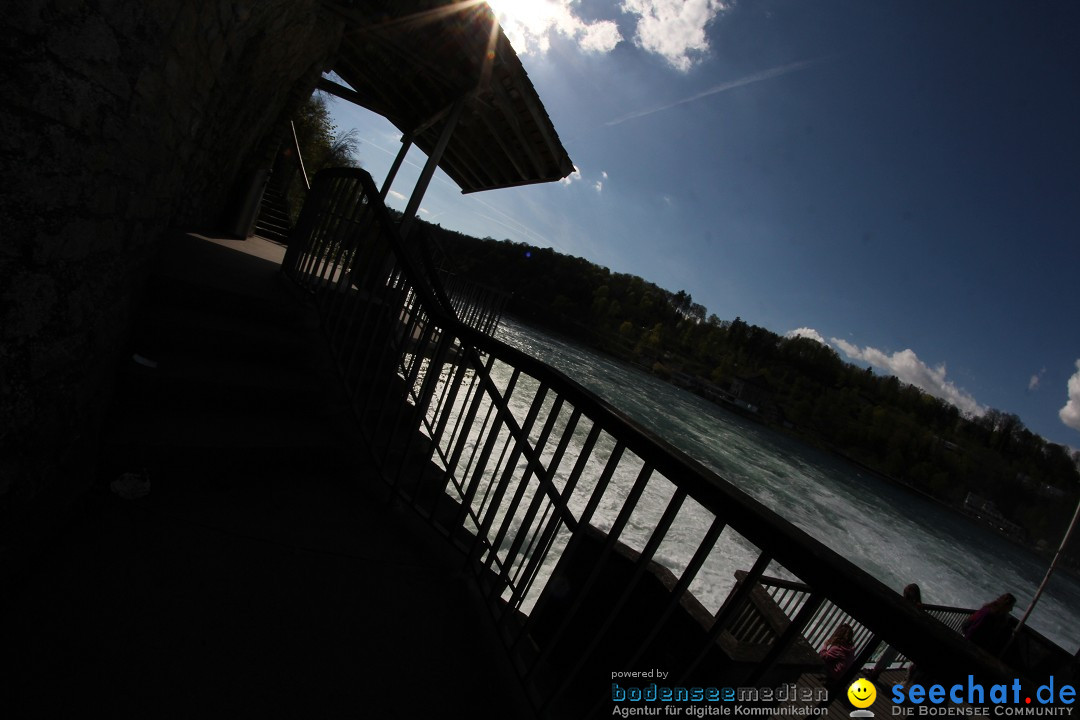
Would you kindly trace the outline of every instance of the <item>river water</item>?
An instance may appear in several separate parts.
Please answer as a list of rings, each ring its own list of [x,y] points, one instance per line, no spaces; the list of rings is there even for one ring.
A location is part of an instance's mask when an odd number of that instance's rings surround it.
[[[1048,559],[1014,544],[973,521],[831,455],[727,411],[626,364],[504,318],[497,337],[555,367],[829,547],[896,590],[911,582],[919,583],[925,603],[975,608],[1007,591],[1017,596],[1017,614],[1027,607],[1047,567]],[[1080,581],[1057,572],[1027,623],[1073,654],[1080,643]],[[726,595],[733,569],[748,569],[752,556],[749,547],[712,579],[704,578],[692,588],[697,595],[716,595],[713,604]],[[645,496],[643,502],[661,503],[661,498]],[[662,546],[658,558],[673,551]],[[676,557],[669,565],[683,565]]]

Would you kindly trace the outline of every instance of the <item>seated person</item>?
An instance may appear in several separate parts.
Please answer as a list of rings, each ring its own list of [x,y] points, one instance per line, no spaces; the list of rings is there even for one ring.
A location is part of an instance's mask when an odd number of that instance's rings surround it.
[[[848,624],[844,623],[839,625],[819,654],[825,664],[826,678],[827,687],[833,685],[841,679],[854,659],[854,636],[852,627]]]

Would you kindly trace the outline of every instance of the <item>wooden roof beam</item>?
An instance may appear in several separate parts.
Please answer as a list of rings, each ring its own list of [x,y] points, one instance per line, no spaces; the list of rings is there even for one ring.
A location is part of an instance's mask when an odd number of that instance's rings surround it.
[[[355,94],[344,98],[388,119],[392,123],[397,124],[401,122],[401,116],[392,109],[396,106],[391,102],[389,104],[385,98],[354,92]],[[340,60],[335,64],[334,71],[347,83],[353,87],[366,87],[364,83],[357,82],[357,78],[363,78],[364,74],[357,71],[348,61]]]
[[[545,114],[540,112],[533,99],[533,94],[526,92],[522,86],[520,75],[513,74],[509,77],[514,87],[520,95],[525,106],[536,126],[551,155],[555,158],[559,157],[561,147],[561,143],[557,142],[547,130],[547,125],[550,120]],[[560,167],[558,171],[562,172],[567,169]],[[571,168],[566,174],[573,172]]]
[[[327,78],[321,77],[317,85],[317,89],[346,100],[355,104],[366,107],[370,101],[353,89],[346,87]]]
[[[501,80],[491,84],[492,91],[495,96],[495,104],[515,134],[520,140],[524,150],[533,166],[534,170],[539,173],[544,173],[544,164],[537,154],[535,149],[521,126],[516,113],[514,99],[509,95]]]
[[[463,179],[468,180],[467,185],[471,187],[484,187],[490,184],[495,178],[491,170],[490,164],[480,164],[478,159],[464,143],[449,149],[446,155],[449,164]],[[485,169],[487,175],[486,179],[479,174],[478,169]]]
[[[517,155],[513,150],[507,146],[501,135],[493,125],[486,113],[478,113],[482,122],[488,130],[498,146],[502,149],[507,158],[518,174],[524,176],[528,174],[519,162]],[[529,158],[537,171],[540,172],[540,170],[531,154],[529,154]]]
[[[402,238],[407,240],[413,223],[423,197],[438,165],[455,130],[465,103],[465,98],[461,97],[455,102],[447,117],[435,147],[429,156],[406,207],[400,225],[400,231]]]

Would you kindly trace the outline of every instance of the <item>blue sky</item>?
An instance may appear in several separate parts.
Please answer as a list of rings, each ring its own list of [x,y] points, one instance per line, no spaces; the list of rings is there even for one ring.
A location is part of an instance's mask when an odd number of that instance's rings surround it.
[[[801,332],[828,343],[845,359],[895,375],[978,415],[990,407],[1018,414],[1028,427],[1054,442],[1080,447],[1080,54],[1078,3],[782,0],[719,2],[712,0],[532,0],[497,3],[496,9],[579,172],[560,183],[463,195],[447,177],[438,173],[422,204],[421,217],[462,232],[547,246],[676,290],[684,289],[722,319],[740,318],[780,333]],[[339,129],[358,129],[361,163],[381,183],[399,144],[400,133],[382,118],[337,99],[330,106]],[[425,158],[415,149],[394,184],[389,204],[402,210]]]

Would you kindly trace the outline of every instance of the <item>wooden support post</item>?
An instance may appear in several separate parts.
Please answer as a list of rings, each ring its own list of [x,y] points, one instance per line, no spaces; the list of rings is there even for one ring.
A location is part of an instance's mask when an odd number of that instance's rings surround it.
[[[403,240],[407,241],[412,226],[421,201],[432,178],[436,168],[455,128],[465,102],[466,97],[462,96],[455,101],[447,118],[438,142],[430,155],[411,196],[400,224],[399,232]]]
[[[390,189],[391,185],[407,154],[412,145],[412,133],[402,137],[402,145],[385,179],[382,187],[380,191],[380,198],[384,201]]]

